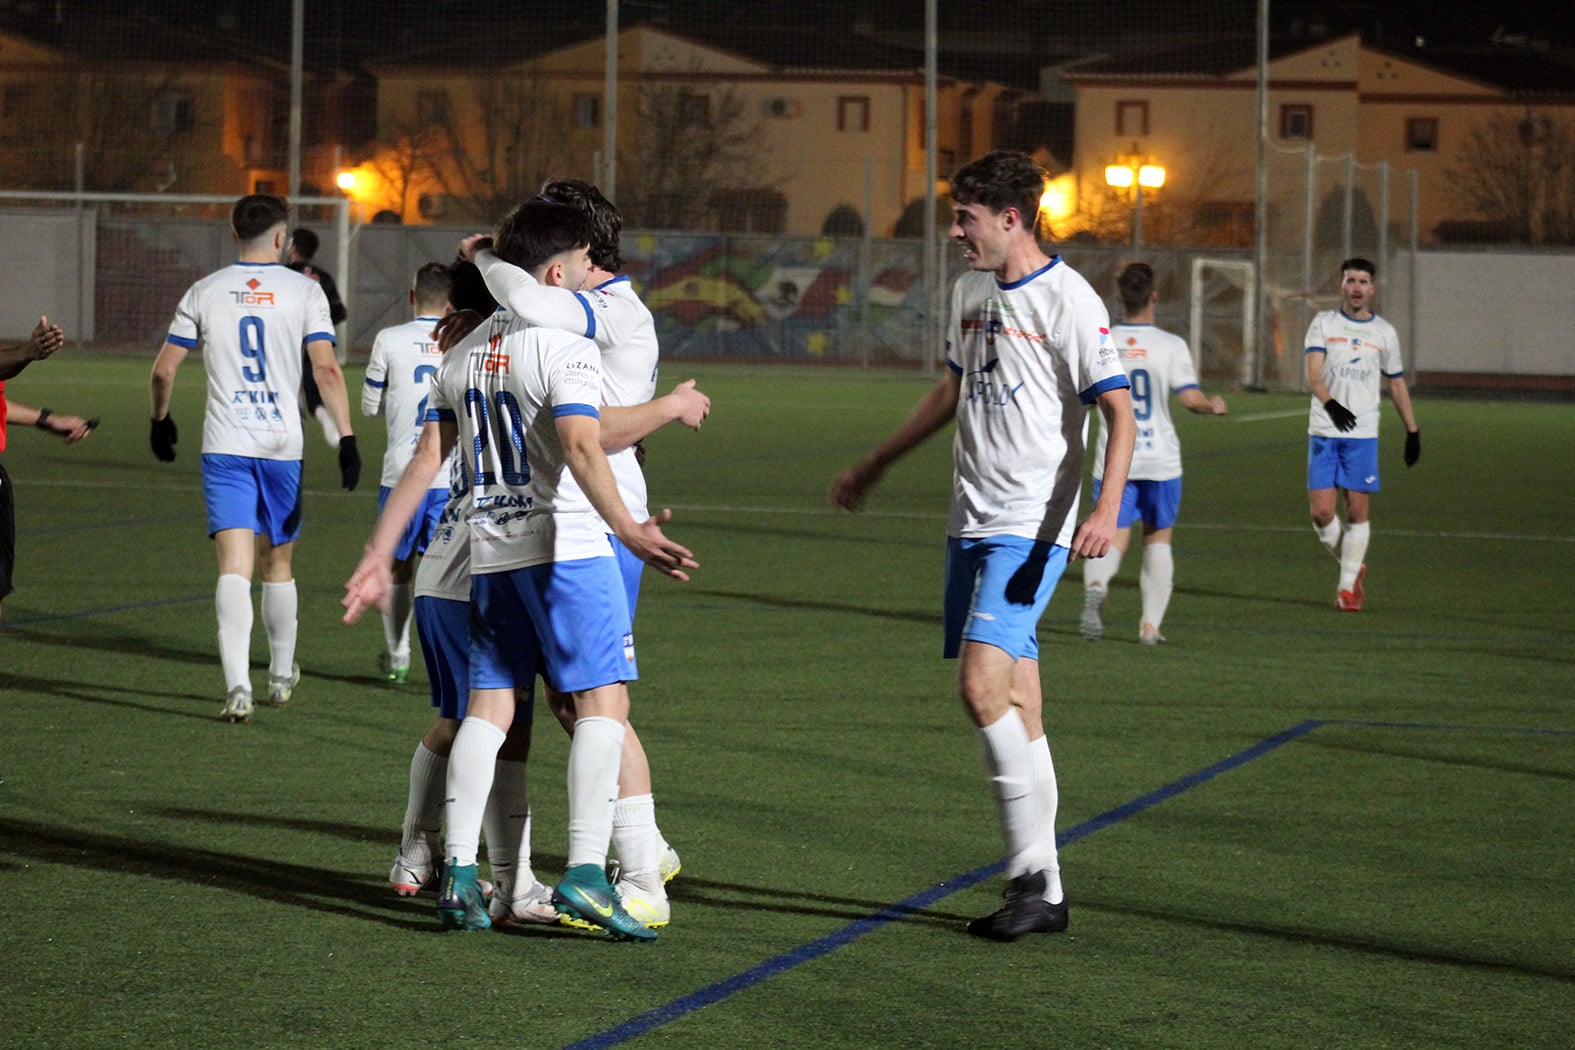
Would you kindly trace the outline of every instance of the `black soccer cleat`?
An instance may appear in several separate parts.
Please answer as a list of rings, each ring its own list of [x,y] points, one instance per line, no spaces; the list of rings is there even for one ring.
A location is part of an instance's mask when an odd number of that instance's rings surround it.
[[[995,940],[1010,941],[1028,933],[1053,933],[1065,931],[1070,923],[1066,899],[1053,905],[1044,899],[1047,883],[1045,871],[1038,871],[1010,879],[1004,895],[1005,902],[1002,908],[988,915],[969,921],[966,931],[971,935]]]

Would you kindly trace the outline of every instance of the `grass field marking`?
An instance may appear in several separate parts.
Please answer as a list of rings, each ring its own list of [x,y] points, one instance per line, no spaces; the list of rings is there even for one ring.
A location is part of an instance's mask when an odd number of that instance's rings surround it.
[[[1004,872],[1004,861],[997,861],[947,880],[853,922],[832,933],[640,1015],[586,1039],[570,1044],[565,1050],[595,1050],[615,1046],[755,986],[776,975],[823,956],[920,909]],[[1078,825],[1056,836],[1062,848],[1106,827],[1133,816],[1260,757],[1328,723],[1321,719],[1310,719]]]

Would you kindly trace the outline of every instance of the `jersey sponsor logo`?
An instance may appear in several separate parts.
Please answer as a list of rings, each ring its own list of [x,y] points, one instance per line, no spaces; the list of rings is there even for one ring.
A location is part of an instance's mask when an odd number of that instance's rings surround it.
[[[622,642],[625,660],[631,663],[635,661],[635,652],[632,632],[623,635]]]
[[[510,373],[510,358],[507,353],[490,350],[484,356],[482,362],[482,371],[489,373]]]
[[[992,318],[987,320],[983,319],[970,319],[962,321],[960,326],[963,332],[984,331],[988,342],[999,334],[1043,344],[1049,340],[1046,335],[1008,326],[999,320]]]
[[[251,306],[275,306],[275,298],[273,292],[239,291],[231,291],[232,300],[238,305]]]
[[[1351,341],[1348,337],[1337,335],[1329,335],[1326,339],[1327,346],[1331,347],[1337,344],[1347,343]]]
[[[276,403],[278,395],[277,391],[244,389],[232,391],[231,405],[249,404],[256,405],[270,405]]]

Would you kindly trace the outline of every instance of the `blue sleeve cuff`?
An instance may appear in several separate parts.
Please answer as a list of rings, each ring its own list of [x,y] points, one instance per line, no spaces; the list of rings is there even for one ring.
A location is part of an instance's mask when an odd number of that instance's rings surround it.
[[[176,345],[188,350],[196,349],[199,340],[192,338],[188,338],[171,334],[166,336],[166,341],[174,345]]]
[[[1192,390],[1201,389],[1199,384],[1194,383],[1175,388],[1172,392],[1174,394],[1178,394],[1188,390]]]
[[[455,412],[451,409],[441,409],[429,407],[422,422],[457,422],[457,417]]]
[[[1304,349],[1306,354],[1318,353],[1321,354],[1326,354],[1326,349],[1323,347],[1308,347]]]
[[[367,387],[380,390],[386,388],[387,384],[386,381],[373,380],[371,377],[367,377],[364,382]]]
[[[568,403],[554,406],[552,412],[554,418],[577,415],[590,417],[599,419],[599,411],[597,406],[580,403]]]
[[[333,332],[315,332],[304,336],[303,343],[308,343],[323,340],[331,343],[336,343],[336,339]]]
[[[1092,405],[1102,393],[1116,389],[1130,389],[1130,380],[1123,374],[1118,376],[1113,376],[1099,382],[1082,392],[1079,396],[1082,403],[1086,405]]]
[[[948,368],[956,375],[960,377],[965,373],[962,366],[948,358],[946,363]]]
[[[596,332],[596,323],[594,314],[588,302],[583,296],[576,292],[575,295],[586,315],[586,325],[585,336],[590,339],[595,340]]]

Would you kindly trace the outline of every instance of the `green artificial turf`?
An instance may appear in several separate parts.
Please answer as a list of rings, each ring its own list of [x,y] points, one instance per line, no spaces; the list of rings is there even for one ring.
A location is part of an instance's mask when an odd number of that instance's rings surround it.
[[[306,526],[297,553],[303,679],[288,709],[260,709],[249,726],[223,724],[212,600],[215,571],[198,488],[202,368],[192,359],[177,379],[178,461],[157,464],[146,447],[146,359],[66,353],[7,384],[10,397],[104,420],[78,447],[14,428],[5,455],[18,500],[18,573],[0,628],[0,862],[4,891],[0,1027],[6,1047],[394,1047],[430,1045],[753,1047],[1566,1047],[1575,972],[1575,793],[1572,406],[1432,399],[1417,391],[1425,454],[1414,470],[1401,467],[1399,425],[1387,407],[1364,613],[1334,611],[1335,567],[1305,520],[1305,396],[1232,393],[1227,418],[1180,418],[1187,473],[1165,647],[1138,647],[1137,554],[1128,557],[1111,591],[1104,642],[1080,639],[1081,569],[1073,566],[1041,625],[1043,687],[1059,779],[1070,932],[1003,945],[968,939],[961,924],[997,904],[1000,838],[976,743],[939,652],[938,601],[950,443],[939,438],[895,467],[856,517],[827,508],[829,480],[903,419],[928,382],[910,374],[667,363],[663,386],[694,375],[715,403],[701,433],[672,429],[648,441],[652,504],[675,510],[668,534],[696,550],[701,566],[687,586],[647,574],[639,615],[634,717],[652,760],[662,830],[683,856],[670,927],[648,948],[556,931],[442,933],[428,897],[397,899],[384,882],[398,841],[410,752],[431,717],[420,663],[403,690],[375,681],[380,624],[339,625],[338,600],[374,518],[381,421],[362,428],[363,490],[340,493],[334,458],[308,426]],[[537,872],[553,879],[566,850],[565,737],[543,721],[531,760]],[[254,681],[263,683],[261,622],[253,639]]]

